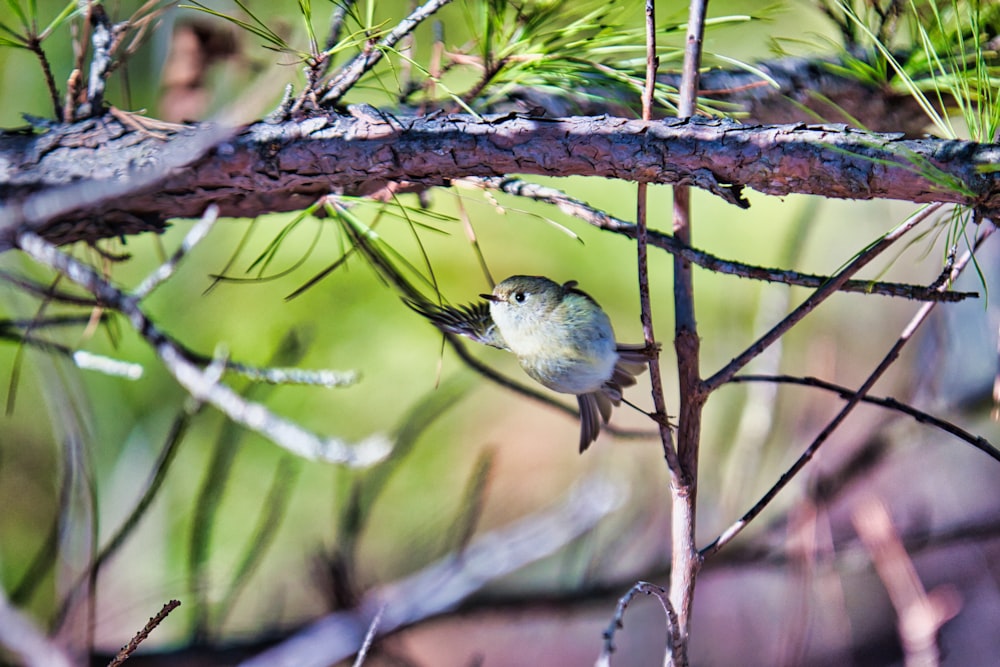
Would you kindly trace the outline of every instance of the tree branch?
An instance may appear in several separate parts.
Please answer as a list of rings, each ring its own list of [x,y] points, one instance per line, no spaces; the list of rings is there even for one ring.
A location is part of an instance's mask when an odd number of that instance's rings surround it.
[[[829,275],[810,274],[790,270],[758,266],[721,258],[683,243],[671,235],[654,230],[647,230],[648,244],[680,257],[691,263],[713,272],[757,280],[814,288],[821,287],[831,279]],[[568,215],[578,218],[598,228],[618,233],[633,239],[638,238],[638,228],[636,224],[613,216],[555,188],[512,177],[468,178],[470,183],[512,195],[552,204]],[[864,280],[848,280],[839,287],[840,291],[867,294],[878,294],[921,301],[940,301],[955,302],[980,297],[977,292],[940,291],[934,286]]]
[[[182,151],[187,160],[179,161],[174,142],[212,135],[202,126],[189,127],[166,142],[108,120],[55,127],[44,135],[0,134],[0,196],[7,205],[0,212],[0,248],[11,246],[13,228],[24,223],[52,242],[94,239],[163,226],[169,217],[197,217],[210,203],[218,204],[222,216],[254,217],[269,212],[300,210],[328,192],[365,195],[445,185],[460,177],[520,174],[553,176],[588,175],[651,183],[684,184],[705,189],[736,205],[748,206],[740,194],[744,185],[771,196],[800,193],[850,199],[888,198],[918,202],[954,202],[976,207],[985,215],[1000,215],[1000,173],[989,168],[1000,163],[1000,145],[933,139],[905,140],[896,135],[870,134],[837,126],[804,125],[746,126],[728,121],[704,119],[645,121],[603,117],[542,118],[512,114],[480,120],[466,115],[396,118],[372,109],[352,108],[353,116],[331,115],[278,124],[257,123],[243,128],[213,151]],[[108,190],[107,196],[71,198],[47,216],[27,215],[29,203],[76,185],[75,193]],[[171,162],[169,173],[122,190],[134,178],[154,173],[163,162]]]

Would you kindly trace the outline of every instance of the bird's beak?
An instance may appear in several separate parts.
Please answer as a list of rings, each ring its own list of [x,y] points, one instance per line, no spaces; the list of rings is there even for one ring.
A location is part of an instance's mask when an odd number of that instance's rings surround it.
[[[500,299],[491,294],[480,294],[479,296],[491,302],[498,302],[502,299]]]

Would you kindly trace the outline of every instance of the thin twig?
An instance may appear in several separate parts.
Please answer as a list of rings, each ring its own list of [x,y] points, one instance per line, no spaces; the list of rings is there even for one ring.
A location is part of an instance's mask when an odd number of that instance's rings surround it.
[[[641,593],[654,596],[661,604],[667,617],[669,628],[677,628],[677,618],[667,594],[667,590],[657,585],[643,581],[639,581],[623,596],[619,600],[612,621],[604,632],[604,642],[602,652],[596,663],[596,667],[610,667],[610,657],[615,650],[614,635],[617,630],[624,628],[624,615],[627,608],[635,596]]]
[[[744,278],[817,289],[830,281],[830,276],[802,273],[796,271],[758,266],[721,258],[682,243],[672,236],[652,229],[647,229],[647,243],[710,271]],[[516,196],[552,204],[568,215],[578,218],[596,227],[637,239],[639,230],[636,224],[615,217],[565,193],[558,189],[512,177],[469,177],[463,181]],[[941,291],[936,289],[937,281],[929,286],[901,283],[863,280],[848,280],[840,286],[839,291],[867,294],[876,294],[922,301],[937,301],[956,302],[981,296],[976,292]]]
[[[701,384],[704,391],[712,391],[726,382],[741,369],[841,287],[853,275],[873,260],[914,227],[941,209],[942,204],[933,204],[926,207],[903,222],[860,253],[843,269],[812,294],[780,322],[720,370]]]
[[[919,423],[930,425],[966,442],[1000,462],[1000,451],[984,437],[975,435],[953,423],[920,410],[891,397],[866,396],[862,397],[862,402],[875,405],[910,416]],[[848,399],[856,393],[853,389],[813,377],[803,377],[784,375],[770,375],[746,374],[732,377],[729,383],[759,382],[793,384],[814,387],[836,393],[842,398]]]
[[[82,370],[96,371],[109,376],[123,378],[131,380],[137,380],[141,378],[144,372],[142,365],[135,363],[120,360],[82,350],[78,350],[71,353],[72,360],[76,366]]]
[[[338,45],[345,21],[356,0],[338,0],[331,15],[329,28],[326,41],[324,47],[324,53],[328,54],[324,61],[324,69],[322,73],[325,76],[333,65],[334,59],[332,51]]]
[[[706,558],[716,553],[739,534],[799,472],[813,457],[820,447],[863,399],[874,384],[897,359],[902,349],[933,310],[936,304],[932,302],[923,304],[904,329],[894,344],[876,367],[838,413],[824,428],[793,464],[784,472],[776,483],[736,522],[724,531],[711,543],[701,550],[702,558]],[[969,250],[955,263],[948,283],[953,283],[972,259],[975,251],[993,232],[995,228],[991,225],[983,225],[974,248]],[[915,216],[904,224],[910,223],[919,216]],[[903,230],[902,225],[896,231]],[[941,288],[946,289],[947,283]]]
[[[363,664],[372,645],[385,610],[385,604],[379,608],[370,624],[363,641],[352,667],[359,667]]]
[[[93,51],[88,79],[87,98],[77,111],[76,118],[84,118],[99,114],[102,110],[106,80],[113,62],[111,53],[115,40],[115,33],[118,27],[112,25],[104,7],[100,4],[92,3],[89,8],[89,22],[92,27],[91,40]]]
[[[338,371],[330,369],[307,369],[254,366],[226,359],[225,368],[252,381],[273,384],[293,384],[333,388],[353,385],[360,379],[357,371]],[[137,380],[142,374],[142,366],[71,348],[49,341],[31,336],[30,331],[18,337],[3,330],[18,326],[17,322],[0,320],[0,338],[19,340],[36,347],[68,357],[81,369],[96,370]],[[138,300],[143,299],[173,274],[177,266],[190,250],[207,235],[217,218],[218,209],[213,204],[191,229],[173,256],[148,275],[131,294]],[[85,298],[54,290],[0,270],[0,278],[46,298],[61,302],[94,307],[106,305],[90,297]],[[214,362],[213,358],[193,351],[161,332],[183,355],[188,361],[206,365]],[[79,318],[47,318],[40,323],[44,326],[79,323]],[[37,324],[26,323],[25,327],[38,328]]]
[[[33,320],[20,321],[0,320],[0,339],[15,341],[68,358],[79,368],[135,380],[143,375],[143,367],[139,364],[128,362],[82,350],[75,350],[68,346],[35,336],[28,332],[19,332],[15,330],[20,327],[35,329],[42,327],[85,324],[93,320],[90,316],[82,317],[48,318],[39,321]],[[277,367],[260,367],[225,359],[224,364],[226,371],[235,373],[251,381],[279,385],[293,384],[331,388],[350,386],[357,383],[360,377],[354,370],[340,371],[329,369],[308,369]],[[189,349],[161,332],[164,337],[190,362],[208,365],[213,362],[212,358]]]
[[[152,272],[132,291],[132,295],[139,300],[145,299],[149,294],[171,276],[187,253],[206,237],[219,218],[219,207],[213,204],[207,208],[199,221],[192,226],[177,249],[171,257]]]
[[[19,329],[28,329],[32,331],[55,328],[68,327],[76,327],[88,324],[91,320],[90,315],[55,315],[28,319],[0,319],[0,333],[7,332]]]
[[[681,469],[669,424],[659,360],[660,350],[653,328],[648,269],[648,251],[647,196],[648,184],[640,182],[637,186],[637,234],[636,239],[638,284],[641,322],[646,346],[650,355],[649,366],[652,399],[654,406],[654,418],[658,425],[664,457],[672,476],[677,479],[681,474]],[[652,120],[652,108],[657,69],[655,11],[653,0],[647,0],[645,5],[646,19],[646,75],[642,98],[642,118],[646,121]]]
[[[382,58],[387,50],[391,49],[404,37],[410,33],[422,22],[452,0],[429,0],[403,20],[375,46],[364,51],[344,66],[332,80],[323,87],[321,101],[327,105],[335,105],[360,79],[363,75],[374,67]]]
[[[655,230],[648,230],[648,243],[710,271],[744,278],[804,287],[817,288],[826,284],[831,278],[825,275],[803,273],[790,270],[757,266],[721,258],[682,243],[672,236]],[[637,238],[638,233],[636,224],[615,217],[557,189],[513,177],[471,177],[462,180],[487,188],[498,190],[514,196],[524,197],[554,205],[567,214],[578,218],[598,228],[622,234],[630,238]],[[978,292],[942,292],[935,287],[948,277],[946,273],[929,286],[912,284],[862,280],[849,280],[839,287],[840,291],[900,297],[920,301],[938,301],[955,302],[980,297]]]
[[[169,600],[155,616],[150,618],[145,625],[118,653],[108,665],[108,667],[120,667],[149,635],[171,612],[181,604],[179,600]]]
[[[91,296],[81,296],[62,291],[55,290],[50,286],[42,285],[21,276],[0,270],[0,279],[38,296],[54,301],[93,308],[101,305]]]
[[[172,276],[178,265],[190,250],[206,237],[211,230],[218,218],[219,208],[215,205],[210,205],[199,220],[189,231],[185,236],[181,244],[170,258],[147,276],[132,292],[133,296],[141,300],[150,294],[154,289]]]
[[[57,121],[63,122],[64,118],[63,110],[57,85],[56,84],[49,61],[41,45],[41,39],[36,35],[34,35],[27,41],[26,48],[37,56],[42,68],[46,84],[54,111],[54,115]]]

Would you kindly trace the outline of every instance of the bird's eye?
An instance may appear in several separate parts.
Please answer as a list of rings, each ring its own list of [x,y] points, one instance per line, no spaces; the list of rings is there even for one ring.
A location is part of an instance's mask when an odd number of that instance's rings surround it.
[[[518,303],[523,303],[526,299],[526,294],[523,292],[517,291],[519,292],[515,292],[513,296],[515,301]]]

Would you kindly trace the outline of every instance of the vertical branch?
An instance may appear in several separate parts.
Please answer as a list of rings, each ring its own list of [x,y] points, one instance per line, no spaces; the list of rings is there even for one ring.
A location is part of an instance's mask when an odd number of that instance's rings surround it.
[[[668,422],[659,363],[659,348],[656,343],[653,328],[649,287],[648,264],[647,183],[641,182],[637,184],[637,258],[641,320],[645,341],[651,356],[649,364],[652,397],[665,458],[672,475],[676,475],[680,469]],[[642,97],[642,118],[646,121],[652,120],[652,104],[658,63],[655,38],[655,12],[653,0],[646,0],[646,30],[647,60],[646,79]]]
[[[679,667],[688,665],[687,647],[690,632],[689,628],[695,581],[702,562],[695,539],[696,500],[698,457],[702,412],[707,394],[702,390],[699,366],[699,342],[695,314],[691,263],[675,255],[674,268],[675,345],[678,368],[680,407],[678,418],[677,451],[680,468],[671,485],[672,502],[672,557],[669,598],[677,614],[677,628],[666,653],[664,664]],[[678,115],[683,118],[691,117],[695,111],[707,0],[691,0],[690,4]],[[675,186],[673,197],[673,230],[675,238],[686,245],[691,245],[690,192],[687,186]]]
[[[659,350],[653,330],[648,271],[647,183],[641,182],[637,186],[637,263],[642,326],[646,345],[650,353],[649,368],[653,403],[665,458],[670,471],[672,488],[682,488],[682,472],[672,438],[668,421],[659,362]],[[646,75],[642,98],[642,117],[644,121],[652,121],[652,104],[658,66],[656,47],[655,6],[654,0],[645,0],[646,25]],[[675,653],[672,647],[681,633],[675,608],[664,592],[660,597],[666,612],[668,657]],[[612,647],[609,638],[605,648],[605,657],[609,660]]]

